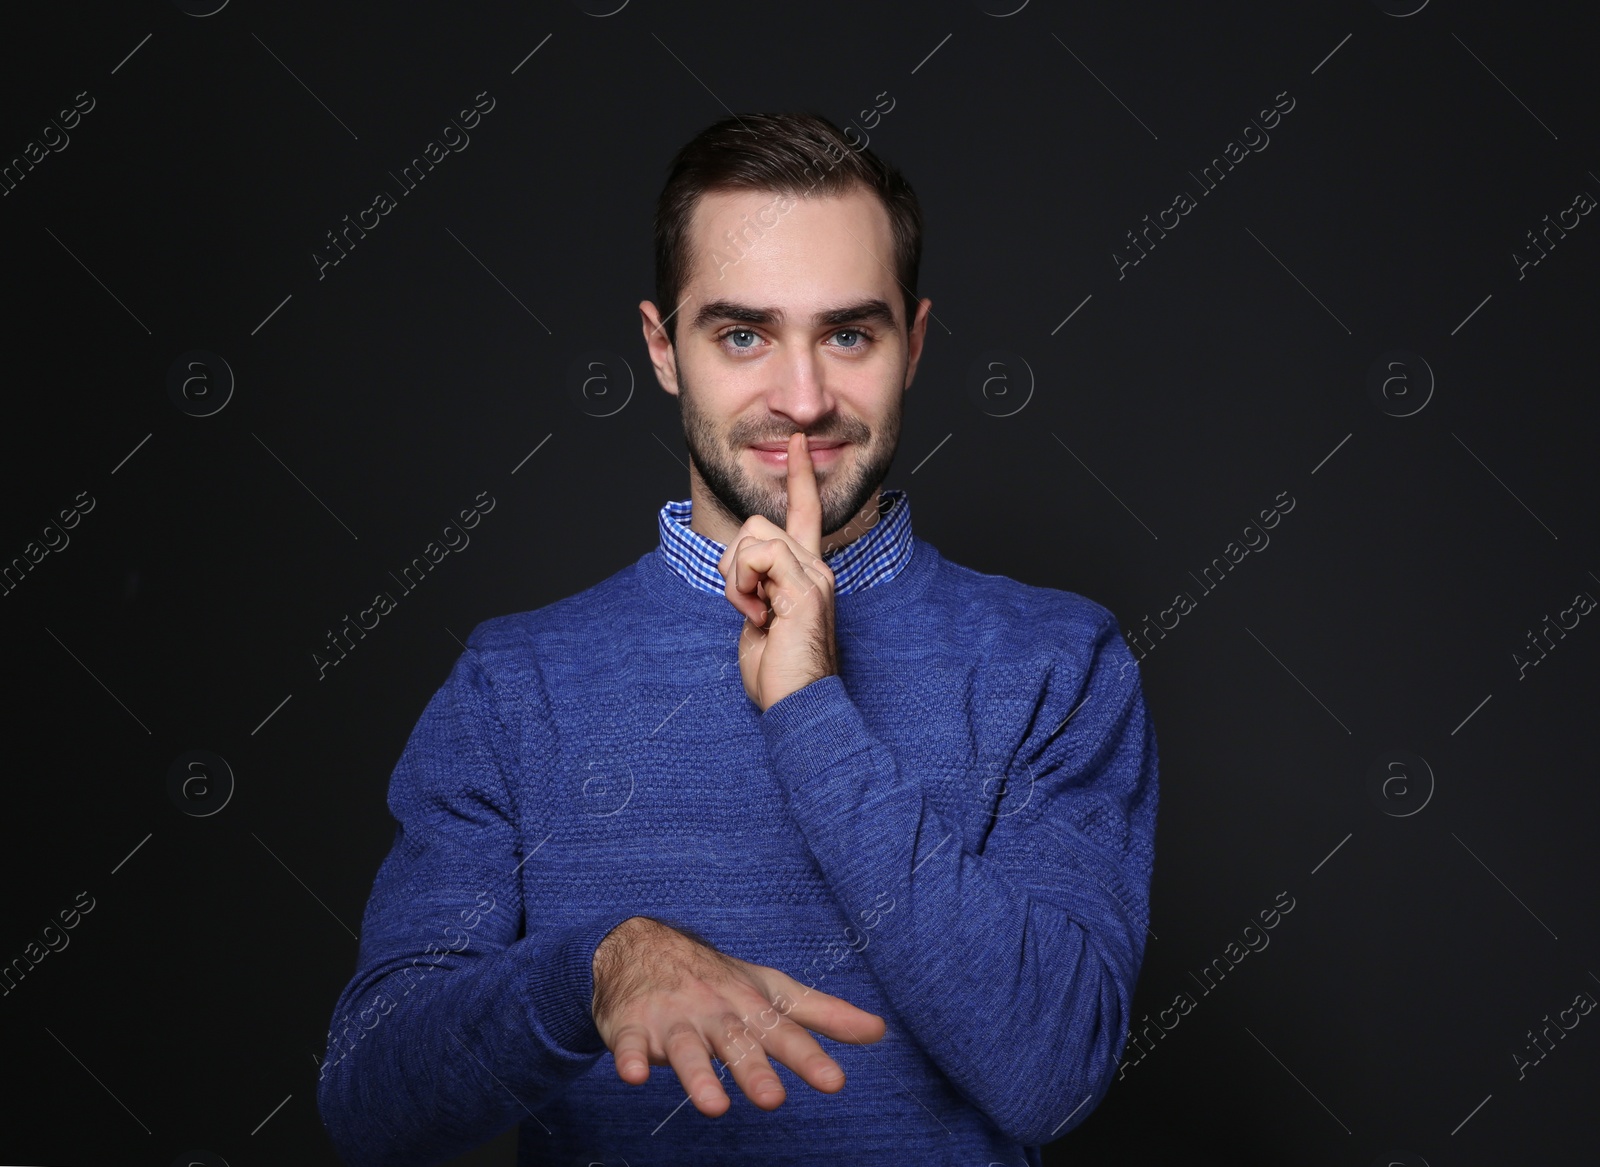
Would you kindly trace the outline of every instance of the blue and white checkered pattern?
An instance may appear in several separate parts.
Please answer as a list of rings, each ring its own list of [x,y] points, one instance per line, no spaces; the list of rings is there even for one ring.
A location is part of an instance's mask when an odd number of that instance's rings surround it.
[[[904,490],[882,490],[880,497],[880,521],[857,539],[823,557],[835,576],[835,595],[842,595],[892,579],[911,559],[913,547],[909,501]],[[669,501],[659,512],[660,552],[671,569],[693,587],[721,597],[726,594],[726,582],[717,567],[727,547],[691,529],[692,500]]]

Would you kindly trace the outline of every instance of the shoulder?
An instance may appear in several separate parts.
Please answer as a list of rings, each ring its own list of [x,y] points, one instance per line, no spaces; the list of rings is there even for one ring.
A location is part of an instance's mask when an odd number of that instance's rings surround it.
[[[593,654],[618,638],[619,623],[640,612],[641,605],[634,575],[635,564],[630,564],[605,579],[578,592],[531,609],[488,617],[475,625],[465,642],[466,653],[493,683],[514,682],[544,670],[558,669],[593,659]]]
[[[1117,617],[1107,606],[1079,593],[1063,588],[1026,583],[1004,575],[985,573],[954,562],[940,555],[936,581],[926,594],[927,601],[943,607],[950,618],[950,626],[987,643],[1014,648],[1033,646],[1040,653],[1077,659],[1084,663],[1105,650],[1128,652]]]
[[[995,708],[1014,706],[1030,724],[1042,708],[1053,726],[1094,697],[1093,716],[1078,714],[1072,718],[1077,732],[1094,734],[1101,713],[1111,722],[1144,703],[1139,663],[1113,611],[1105,604],[1065,588],[1026,583],[1007,576],[981,572],[941,558],[935,582],[924,593],[923,602],[935,607],[912,615],[920,626],[939,630],[923,642],[952,678],[960,678],[968,693]]]

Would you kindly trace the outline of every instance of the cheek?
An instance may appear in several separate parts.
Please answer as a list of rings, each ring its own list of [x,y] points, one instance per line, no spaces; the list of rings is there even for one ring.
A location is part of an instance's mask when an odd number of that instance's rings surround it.
[[[758,396],[761,379],[749,368],[736,361],[719,357],[713,350],[680,357],[678,368],[680,394],[685,402],[684,408],[692,411],[718,429],[724,429],[742,412],[750,409],[752,399]]]

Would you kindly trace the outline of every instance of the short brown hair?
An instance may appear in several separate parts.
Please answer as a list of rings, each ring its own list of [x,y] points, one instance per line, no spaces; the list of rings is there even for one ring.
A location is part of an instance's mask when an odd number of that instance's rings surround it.
[[[918,301],[916,291],[921,249],[922,217],[915,191],[901,173],[864,147],[857,150],[831,121],[814,113],[747,114],[721,120],[704,129],[676,153],[659,196],[654,222],[656,302],[666,317],[667,337],[675,343],[675,308],[690,269],[688,229],[697,200],[710,191],[739,190],[771,191],[788,197],[841,195],[861,186],[878,196],[889,216],[895,255],[895,275],[905,295],[907,328],[914,319]]]

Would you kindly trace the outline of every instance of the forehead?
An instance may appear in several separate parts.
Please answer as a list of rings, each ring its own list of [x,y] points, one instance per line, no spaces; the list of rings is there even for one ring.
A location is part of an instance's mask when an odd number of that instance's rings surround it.
[[[697,200],[689,227],[690,274],[683,291],[686,312],[692,316],[694,303],[719,299],[782,308],[790,319],[845,302],[879,298],[900,310],[890,220],[880,200],[867,189],[857,188],[840,195],[783,198],[773,191],[710,191]]]

